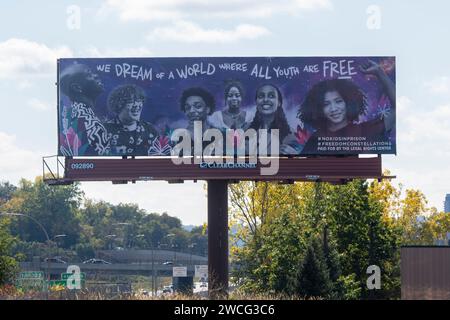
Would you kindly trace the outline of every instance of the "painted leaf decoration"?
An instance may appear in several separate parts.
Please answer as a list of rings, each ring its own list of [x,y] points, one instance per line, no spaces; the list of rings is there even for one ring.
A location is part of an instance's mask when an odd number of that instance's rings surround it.
[[[170,155],[171,147],[169,143],[169,138],[166,136],[162,136],[153,140],[152,144],[148,151],[148,155]]]
[[[297,126],[297,131],[295,134],[296,137],[299,143],[299,144],[303,145],[306,144],[306,143],[311,136],[311,134],[308,130],[304,129],[303,129],[299,126]]]

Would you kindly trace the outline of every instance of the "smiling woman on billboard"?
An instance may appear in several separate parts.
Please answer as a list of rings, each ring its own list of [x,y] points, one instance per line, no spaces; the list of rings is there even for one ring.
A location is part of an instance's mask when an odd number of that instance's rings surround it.
[[[358,122],[360,116],[366,116],[368,101],[366,95],[354,82],[347,79],[334,79],[321,81],[313,86],[307,95],[299,110],[299,117],[303,122],[316,130],[308,140],[302,151],[302,154],[316,154],[325,151],[325,147],[332,148],[342,142],[348,146],[355,145],[369,148],[371,142],[383,141],[385,136],[395,126],[395,90],[394,85],[379,64],[370,60],[365,64],[361,65],[360,70],[365,74],[375,76],[381,83],[391,103],[390,111],[379,115],[380,117],[364,122]],[[344,150],[340,153],[351,153],[352,149]]]

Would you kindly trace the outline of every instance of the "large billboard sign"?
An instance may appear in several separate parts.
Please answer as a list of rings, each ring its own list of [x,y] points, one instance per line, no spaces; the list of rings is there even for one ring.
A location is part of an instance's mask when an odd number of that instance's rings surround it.
[[[395,57],[235,57],[191,58],[125,58],[59,59],[58,64],[58,155],[63,156],[155,156],[206,155],[249,155],[254,151],[259,155],[287,155],[291,156],[361,154],[396,154],[395,101]]]

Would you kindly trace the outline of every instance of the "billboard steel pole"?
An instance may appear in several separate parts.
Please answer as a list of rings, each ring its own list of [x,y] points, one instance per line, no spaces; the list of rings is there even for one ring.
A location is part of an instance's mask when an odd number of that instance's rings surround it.
[[[228,272],[229,268],[228,263],[228,180],[208,180],[208,247],[208,278],[209,283],[208,288],[210,299],[220,299],[226,298],[228,290],[228,282],[229,277]]]

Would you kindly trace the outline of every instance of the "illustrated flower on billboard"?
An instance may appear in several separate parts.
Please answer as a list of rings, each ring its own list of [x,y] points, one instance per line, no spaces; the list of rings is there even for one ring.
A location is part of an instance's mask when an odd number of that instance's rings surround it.
[[[60,141],[64,143],[60,146],[62,154],[70,156],[78,156],[78,152],[81,145],[81,142],[77,134],[73,129],[72,127],[71,127],[66,130],[61,135]]]
[[[152,144],[148,151],[148,155],[170,155],[171,145],[170,147],[169,141],[170,141],[168,136],[159,136],[153,140]]]

